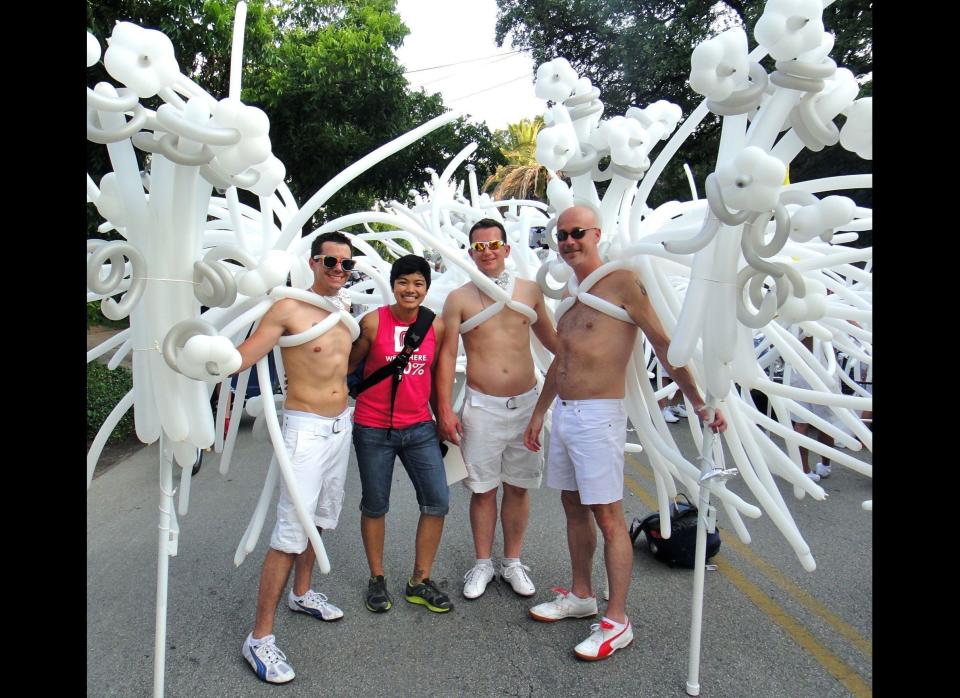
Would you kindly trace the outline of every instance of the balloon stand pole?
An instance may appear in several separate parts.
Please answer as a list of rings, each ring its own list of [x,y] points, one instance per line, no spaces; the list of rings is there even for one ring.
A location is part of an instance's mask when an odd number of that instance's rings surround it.
[[[703,600],[707,525],[710,496],[709,487],[705,481],[705,476],[715,468],[710,455],[716,435],[705,426],[705,432],[700,463],[701,474],[699,484],[699,493],[693,586],[690,640],[686,692],[690,697],[700,695],[699,670]]]
[[[164,680],[168,578],[168,567],[170,552],[172,514],[174,505],[172,473],[172,451],[165,448],[165,438],[161,432],[160,445],[160,488],[158,561],[155,646],[154,659],[154,698],[162,698],[164,694]]]

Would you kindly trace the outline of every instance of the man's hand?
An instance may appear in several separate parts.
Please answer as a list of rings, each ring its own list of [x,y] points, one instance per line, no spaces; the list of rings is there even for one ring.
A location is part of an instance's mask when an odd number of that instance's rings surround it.
[[[456,414],[452,409],[442,409],[438,418],[439,436],[441,440],[448,441],[459,446],[461,443],[461,437],[463,434],[463,428],[460,420]]]
[[[695,409],[695,412],[702,421],[708,422],[708,426],[716,433],[721,433],[726,430],[727,425],[724,417],[719,409],[711,410],[705,404],[700,407]],[[710,419],[712,411],[712,420]]]
[[[179,371],[184,375],[197,380],[212,382],[219,382],[239,369],[241,365],[241,356],[227,337],[198,334],[187,340],[177,356],[176,364]]]
[[[540,436],[543,428],[543,415],[534,413],[529,422],[524,435],[524,445],[530,450],[537,453],[541,448]]]

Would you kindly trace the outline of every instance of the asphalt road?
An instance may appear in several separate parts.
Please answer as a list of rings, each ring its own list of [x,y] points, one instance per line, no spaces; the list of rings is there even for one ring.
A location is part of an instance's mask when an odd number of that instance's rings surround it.
[[[693,571],[668,568],[643,549],[636,550],[627,608],[636,631],[634,643],[604,662],[586,663],[573,656],[572,647],[589,633],[590,619],[543,624],[528,618],[528,606],[552,598],[551,586],[569,586],[569,561],[558,493],[545,488],[532,492],[530,522],[523,557],[539,590],[532,601],[516,596],[506,584],[492,583],[483,597],[469,602],[461,596],[462,577],[474,560],[468,517],[469,494],[460,484],[451,487],[451,509],[432,576],[454,599],[454,611],[440,615],[403,601],[402,585],[411,570],[417,511],[414,492],[402,468],[396,470],[387,529],[386,570],[396,606],[388,614],[372,615],[362,604],[368,574],[359,533],[359,476],[352,456],[343,513],[338,528],[323,535],[333,571],[327,576],[314,572],[314,586],[346,612],[343,620],[326,624],[280,606],[275,625],[278,643],[298,673],[294,682],[282,688],[260,683],[241,656],[241,644],[252,626],[259,573],[274,515],[271,509],[256,549],[238,569],[232,560],[261,488],[272,448],[251,436],[251,419],[245,418],[229,474],[219,475],[219,454],[206,453],[201,471],[193,478],[189,514],[180,518],[179,554],[170,561],[165,695],[189,697],[283,695],[380,696],[685,696]],[[871,480],[837,465],[831,478],[821,482],[830,496],[826,501],[798,500],[777,480],[817,561],[817,571],[807,573],[767,516],[746,522],[753,539],[749,547],[739,542],[720,512],[722,547],[706,577],[700,674],[701,695],[712,698],[752,696],[856,696],[872,694],[872,514],[861,509],[860,502],[872,498]],[[143,696],[152,694],[158,510],[158,448],[154,443],[95,479],[87,495],[87,695],[92,696]],[[624,503],[628,519],[649,513],[655,506],[654,480],[643,453],[627,459]],[[695,456],[685,419],[669,428],[685,454]],[[595,586],[602,588],[602,543],[595,560]],[[755,503],[741,481],[731,487]],[[498,530],[495,557],[503,551]]]

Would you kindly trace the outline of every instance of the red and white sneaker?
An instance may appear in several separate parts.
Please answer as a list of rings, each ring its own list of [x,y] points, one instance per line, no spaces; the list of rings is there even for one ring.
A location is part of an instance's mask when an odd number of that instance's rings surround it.
[[[617,650],[627,646],[633,641],[632,626],[628,618],[626,625],[619,630],[607,619],[603,618],[600,623],[591,624],[592,634],[585,640],[577,645],[574,649],[576,656],[583,660],[593,661],[607,658]]]

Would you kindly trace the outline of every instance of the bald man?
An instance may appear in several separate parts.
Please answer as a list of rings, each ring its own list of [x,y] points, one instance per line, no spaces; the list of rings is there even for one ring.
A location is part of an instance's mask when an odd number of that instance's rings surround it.
[[[638,277],[630,270],[614,270],[592,286],[590,293],[627,312],[621,320],[577,301],[557,320],[558,347],[525,434],[526,447],[539,452],[544,415],[553,402],[553,420],[546,469],[546,486],[561,490],[561,500],[566,517],[568,547],[571,555],[572,581],[570,591],[562,590],[554,600],[530,608],[532,618],[546,622],[595,616],[599,611],[592,587],[591,572],[598,525],[604,538],[604,558],[610,592],[606,613],[599,624],[593,625],[590,636],[574,648],[575,655],[586,660],[603,660],[632,641],[634,635],[625,607],[632,568],[632,548],[622,508],[624,448],[626,439],[626,415],[624,405],[626,365],[635,347],[638,328],[643,331],[663,366],[691,402],[698,417],[707,418],[709,412],[688,369],[668,364],[669,339]],[[602,232],[595,214],[589,207],[573,206],[559,216],[556,227],[559,252],[580,283],[603,264],[598,248]],[[717,410],[709,426],[715,431],[724,431],[727,423]]]

